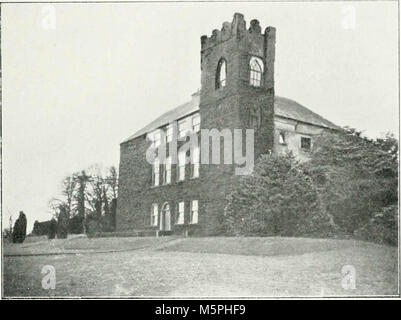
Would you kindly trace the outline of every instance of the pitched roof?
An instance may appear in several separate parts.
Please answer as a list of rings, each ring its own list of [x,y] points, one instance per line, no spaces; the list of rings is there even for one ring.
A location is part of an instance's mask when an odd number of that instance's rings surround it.
[[[293,100],[283,97],[275,96],[275,101],[274,105],[275,111],[275,116],[278,116],[295,120],[315,125],[332,129],[339,129],[338,126],[319,115],[302,105]]]
[[[283,97],[275,96],[275,101],[274,105],[275,109],[275,116],[283,117],[323,127],[334,129],[339,129],[339,127],[307,108],[292,100]],[[199,110],[199,94],[194,94],[190,101],[175,108],[165,113],[123,141],[123,143],[131,140],[144,134],[152,131],[173,121],[184,117]]]

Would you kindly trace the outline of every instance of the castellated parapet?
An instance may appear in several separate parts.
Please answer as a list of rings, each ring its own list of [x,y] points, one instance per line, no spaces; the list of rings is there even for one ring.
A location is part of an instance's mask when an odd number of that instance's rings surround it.
[[[239,39],[244,36],[248,35],[252,37],[261,37],[270,38],[275,36],[275,28],[270,26],[266,28],[264,34],[261,33],[261,29],[259,21],[256,19],[251,20],[249,28],[247,29],[243,14],[239,13],[235,13],[232,22],[223,22],[221,30],[215,29],[212,31],[212,35],[209,37],[204,34],[201,38],[201,49],[202,51],[217,45],[230,39],[234,37]]]

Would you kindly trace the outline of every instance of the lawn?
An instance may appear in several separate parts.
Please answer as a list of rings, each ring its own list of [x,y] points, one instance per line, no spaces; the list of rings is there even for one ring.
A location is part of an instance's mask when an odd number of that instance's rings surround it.
[[[19,255],[4,257],[4,296],[103,296],[166,297],[238,297],[321,296],[396,295],[398,290],[397,255],[397,248],[350,240],[286,238],[177,238],[170,237],[150,238],[107,238],[89,239],[80,237],[71,239],[51,241],[45,240],[19,245],[9,245],[4,248],[5,253]],[[44,265],[51,265],[56,268],[56,289],[44,290],[41,285],[42,276],[41,271]],[[341,272],[343,265],[352,265],[356,272],[356,287],[353,291],[344,289],[341,284],[344,276]],[[47,252],[60,253],[56,255],[27,255]],[[121,250],[118,252],[103,252],[111,250]]]

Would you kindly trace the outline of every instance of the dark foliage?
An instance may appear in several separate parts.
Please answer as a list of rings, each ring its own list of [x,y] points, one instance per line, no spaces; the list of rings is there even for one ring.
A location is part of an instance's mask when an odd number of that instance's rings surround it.
[[[56,237],[57,229],[57,223],[56,218],[55,220],[54,218],[50,220],[49,228],[48,239],[54,239]]]
[[[391,205],[381,209],[379,212],[375,213],[368,223],[354,232],[355,237],[364,240],[371,241],[383,244],[397,245],[398,241],[398,209],[397,205]]]
[[[60,206],[60,211],[58,216],[57,225],[57,229],[56,234],[57,232],[57,238],[67,238],[68,234],[69,222],[68,212],[67,207],[63,206]]]
[[[225,210],[225,218],[228,234],[249,236],[253,235],[268,236],[274,235],[289,236],[319,236],[331,234],[334,228],[329,217],[320,210],[318,193],[311,180],[303,171],[301,166],[296,162],[292,156],[263,155],[258,161],[252,175],[243,177],[238,185],[228,197],[228,204]]]
[[[81,234],[84,232],[83,225],[83,217],[80,215],[76,215],[69,219],[69,233],[74,234]]]
[[[34,226],[32,232],[33,235],[38,236],[48,235],[51,221],[49,220],[47,221],[42,222],[36,221],[34,222]]]
[[[13,243],[23,243],[26,237],[26,232],[27,220],[25,214],[21,211],[18,218],[15,223],[14,226],[13,230],[12,239]]]
[[[361,137],[360,133],[352,129],[348,129],[340,133],[327,133],[321,136],[315,144],[311,157],[311,161],[307,162],[304,166],[314,182],[324,205],[323,209],[333,217],[334,221],[344,233],[351,235],[366,224],[370,224],[373,217],[385,207],[398,204],[398,164],[397,157],[398,143],[390,134],[384,139],[371,140]]]

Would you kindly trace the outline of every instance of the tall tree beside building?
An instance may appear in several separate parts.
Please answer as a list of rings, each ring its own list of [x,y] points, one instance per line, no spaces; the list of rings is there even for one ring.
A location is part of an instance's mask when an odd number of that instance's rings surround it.
[[[79,222],[81,226],[79,231],[82,231],[79,233],[86,233],[85,218],[86,220],[86,199],[87,197],[86,193],[87,189],[87,185],[90,180],[90,176],[88,176],[85,170],[82,170],[81,172],[74,175],[74,180],[76,181],[77,187],[77,191],[75,195],[77,214]]]
[[[62,239],[67,238],[68,234],[69,225],[68,208],[66,205],[61,205],[59,208],[59,212],[57,222],[57,229],[56,234],[57,232],[57,238],[58,238]]]
[[[12,236],[13,238],[13,243],[23,243],[26,237],[26,232],[27,220],[25,215],[22,210],[20,212],[19,216],[14,225]]]
[[[325,133],[316,141],[311,155],[311,160],[304,165],[309,172],[317,187],[326,211],[332,215],[336,224],[347,234],[352,234],[369,222],[378,212],[392,213],[393,210],[382,210],[388,206],[398,205],[398,141],[391,135],[387,135],[383,138],[373,140],[362,136],[360,132],[353,129],[347,128],[339,133]]]

